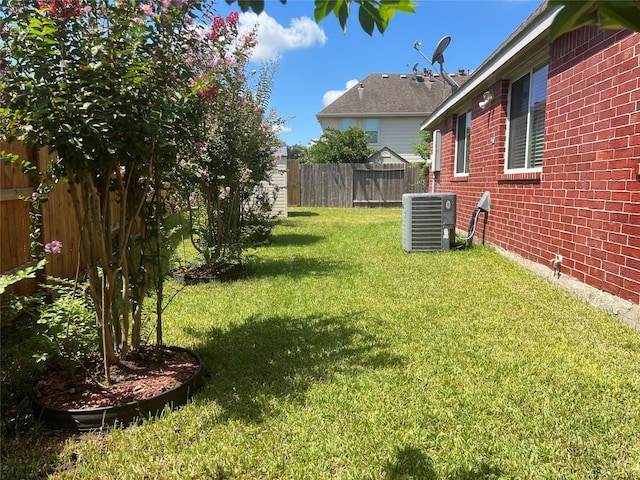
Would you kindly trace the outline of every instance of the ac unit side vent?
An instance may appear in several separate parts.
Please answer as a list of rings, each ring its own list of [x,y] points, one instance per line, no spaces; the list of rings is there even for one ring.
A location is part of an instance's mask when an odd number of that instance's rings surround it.
[[[456,199],[456,193],[427,193],[425,194],[403,194],[402,199],[403,210],[402,215],[402,239],[403,249],[408,252],[437,251],[449,250],[455,246]]]

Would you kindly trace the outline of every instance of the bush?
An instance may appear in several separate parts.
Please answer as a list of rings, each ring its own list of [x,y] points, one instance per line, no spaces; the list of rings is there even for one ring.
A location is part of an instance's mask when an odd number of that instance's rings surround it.
[[[48,348],[33,355],[39,363],[46,361],[51,364],[71,371],[84,364],[91,354],[98,350],[99,338],[95,323],[95,311],[87,291],[87,284],[77,285],[72,281],[56,278],[51,280],[56,283],[46,286],[52,291],[53,301],[42,306],[39,312],[38,324],[44,327],[41,335],[47,340]]]

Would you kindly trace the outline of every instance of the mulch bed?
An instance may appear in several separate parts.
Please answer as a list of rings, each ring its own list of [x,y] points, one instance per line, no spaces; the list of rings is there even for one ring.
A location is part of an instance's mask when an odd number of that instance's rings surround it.
[[[32,393],[35,399],[46,407],[56,409],[91,409],[121,405],[150,398],[172,389],[187,381],[197,370],[199,365],[197,359],[185,351],[177,351],[165,347],[143,346],[131,352],[119,364],[110,366],[111,386],[104,386],[104,370],[100,353],[94,354],[84,369],[80,368],[72,376],[69,371],[48,370],[35,382]]]

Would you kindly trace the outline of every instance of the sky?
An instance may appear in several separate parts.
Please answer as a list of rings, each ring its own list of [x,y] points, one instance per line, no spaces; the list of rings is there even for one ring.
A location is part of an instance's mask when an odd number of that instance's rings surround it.
[[[420,49],[429,59],[440,39],[450,35],[451,41],[444,53],[444,72],[454,73],[461,69],[473,71],[540,5],[541,0],[417,0],[416,14],[396,13],[383,35],[375,31],[371,37],[360,28],[356,10],[352,12],[347,25],[347,32],[343,32],[336,18],[332,14],[317,25],[313,19],[314,0],[289,0],[284,5],[278,0],[265,0],[265,12],[259,15],[249,12],[240,14],[240,30],[249,30],[258,24],[258,44],[251,57],[249,69],[259,69],[261,62],[277,61],[278,65],[271,94],[270,105],[286,122],[279,138],[290,146],[296,144],[306,146],[323,133],[315,115],[342,93],[371,73],[411,73],[416,61],[420,70],[426,67],[436,71],[413,47],[417,40],[422,43]],[[231,11],[240,11],[237,3],[228,6],[224,0],[215,7],[220,15],[225,16]]]

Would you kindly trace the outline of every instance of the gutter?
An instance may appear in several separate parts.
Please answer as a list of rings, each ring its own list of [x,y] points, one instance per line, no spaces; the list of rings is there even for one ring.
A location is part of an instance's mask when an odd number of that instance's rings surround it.
[[[556,7],[545,12],[520,34],[501,48],[498,54],[493,54],[493,59],[480,66],[462,86],[442,103],[420,126],[420,130],[429,130],[442,121],[448,112],[466,97],[472,91],[479,88],[497,72],[515,57],[526,47],[548,31],[556,16],[562,7]]]
[[[321,114],[323,115],[316,114],[317,119],[324,118],[362,118],[395,117],[407,117],[426,116],[430,115],[430,111],[423,112],[417,111],[419,112],[373,112],[355,113],[351,113],[345,112],[341,113]]]

